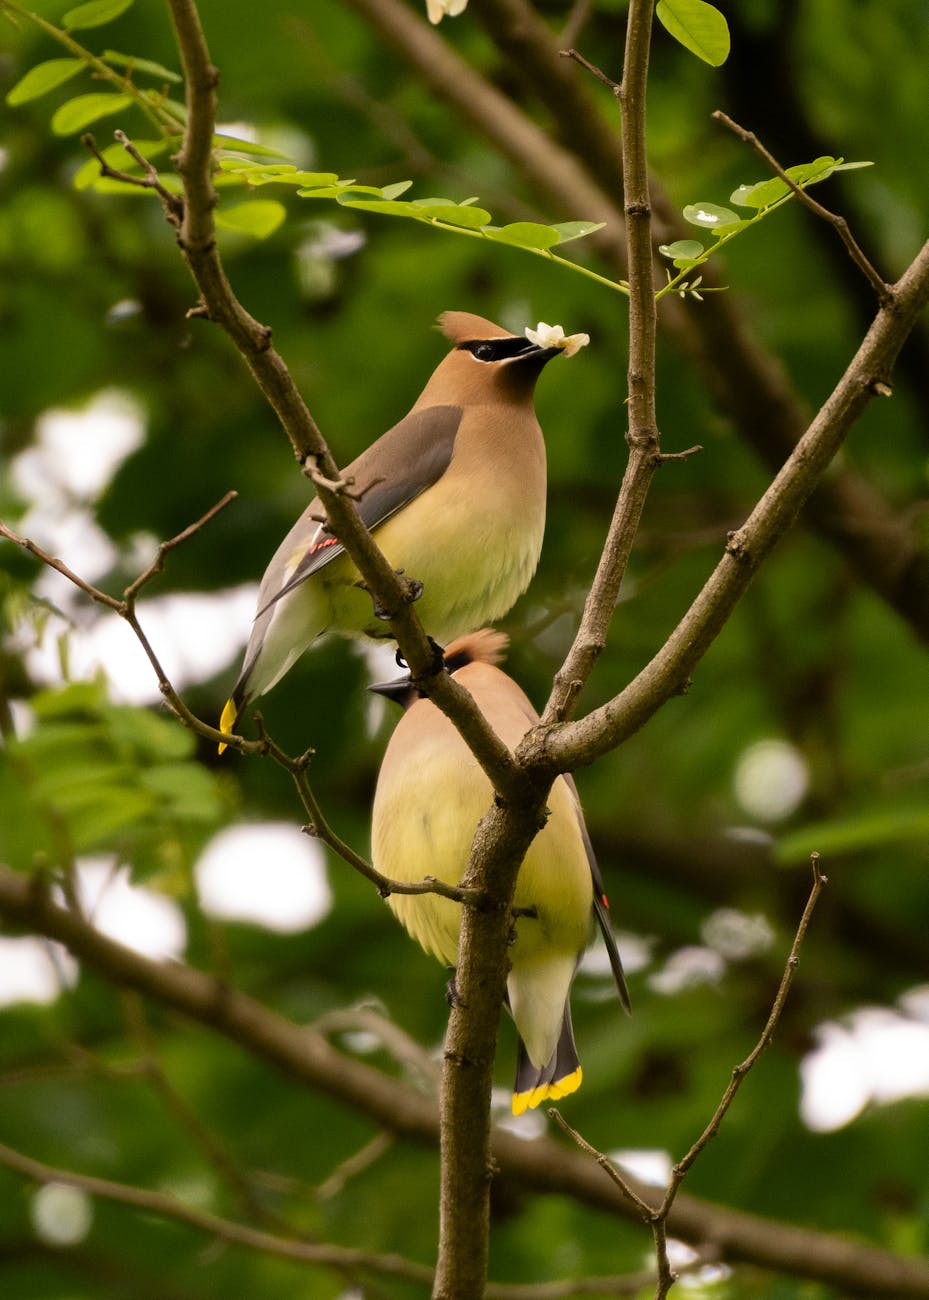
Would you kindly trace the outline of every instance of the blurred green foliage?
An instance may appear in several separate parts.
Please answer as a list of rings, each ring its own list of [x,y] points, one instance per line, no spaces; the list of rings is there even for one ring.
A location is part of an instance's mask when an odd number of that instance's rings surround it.
[[[820,1021],[896,997],[927,980],[927,698],[925,649],[822,540],[799,528],[781,546],[696,674],[693,685],[618,752],[577,777],[619,927],[652,940],[648,966],[630,978],[636,1015],[627,1024],[599,978],[581,974],[573,1001],[585,1086],[564,1111],[596,1145],[683,1151],[699,1132],[765,1019],[808,885],[807,853],[820,848],[829,880],[782,1026],[687,1188],[716,1201],[915,1252],[927,1247],[926,1101],[873,1108],[839,1132],[811,1134],[798,1119],[799,1064]],[[9,471],[49,407],[79,405],[104,388],[127,388],[147,411],[147,438],[92,504],[96,520],[122,555],[98,581],[116,595],[132,577],[136,539],[173,537],[233,487],[240,499],[177,552],[140,602],[173,591],[212,592],[255,580],[308,496],[284,438],[224,335],[187,313],[196,295],[154,198],[74,188],[87,157],[74,137],[50,132],[52,114],[95,83],[77,79],[5,110],[0,196],[0,508],[13,525],[26,504]],[[346,462],[407,410],[444,349],[430,325],[448,307],[480,312],[518,330],[541,319],[591,334],[591,348],[543,377],[537,403],[550,454],[550,514],[541,567],[530,591],[509,617],[511,671],[539,706],[574,629],[624,468],[625,301],[593,283],[503,246],[276,193],[288,216],[260,242],[229,228],[219,238],[238,297],[273,334],[339,461]],[[71,854],[110,851],[188,910],[190,962],[209,969],[221,950],[238,985],[302,1021],[370,999],[430,1049],[442,1041],[444,974],[406,940],[369,886],[337,859],[329,865],[336,906],[312,932],[286,937],[198,916],[190,870],[212,831],[234,820],[304,820],[288,776],[267,761],[217,757],[159,712],[115,703],[105,680],[34,682],[23,653],[49,631],[30,593],[40,567],[5,542],[0,548],[1,857],[16,869],[59,869]],[[677,208],[766,179],[752,154],[708,119],[719,106],[755,130],[785,164],[831,153],[877,164],[817,187],[890,279],[901,272],[927,233],[929,171],[922,165],[929,13],[903,0],[835,0],[817,5],[755,0],[729,15],[733,54],[721,70],[696,62],[656,27],[650,118],[652,165]],[[201,15],[220,78],[221,126],[239,136],[247,123],[298,164],[380,186],[411,177],[419,194],[480,195],[500,221],[582,221],[584,211],[555,211],[484,141],[462,126],[346,4],[201,0]],[[150,1007],[165,1073],[242,1169],[263,1171],[257,1194],[313,1238],[434,1259],[437,1156],[396,1143],[337,1191],[321,1197],[317,1187],[374,1135],[371,1124],[331,1100],[302,1092],[231,1046]],[[229,1188],[141,1077],[117,1069],[137,1059],[118,992],[89,972],[54,1005],[4,1009],[0,1034],[0,1139],[42,1160],[179,1194],[219,1212],[242,1213]],[[582,701],[590,708],[619,691],[663,643],[767,480],[688,359],[662,344],[658,412],[666,450],[705,449],[657,475],[608,648]],[[190,1231],[99,1202],[87,1241],[59,1251],[36,1242],[23,1181],[0,1170],[0,1288],[14,1298],[347,1296],[344,1277],[204,1242]],[[845,367],[873,307],[832,232],[792,206],[726,252],[725,280],[752,326],[814,409]],[[315,746],[310,778],[336,829],[366,853],[369,802],[390,719],[368,730],[365,666],[344,642],[309,654],[262,704],[270,733],[293,754]],[[638,1269],[647,1253],[645,1234],[554,1198],[534,1199],[507,1187],[495,1201],[491,1276],[522,1281]],[[924,327],[903,356],[894,399],[868,411],[843,453],[925,535],[928,459]],[[648,979],[723,904],[766,916],[776,937],[770,950],[727,965],[721,981],[661,995]],[[732,779],[747,747],[767,736],[789,740],[807,763],[809,790],[785,820],[769,825],[738,804]],[[85,40],[179,68],[164,8],[139,3]],[[1,18],[0,91],[61,51],[32,23]],[[441,33],[510,95],[524,99],[514,74],[466,13]],[[618,76],[624,5],[596,0],[581,39],[585,54]],[[718,1296],[824,1297],[825,1288],[740,1270]],[[203,717],[215,717],[238,667],[239,642],[220,675],[187,687],[184,698]],[[113,124],[143,136],[146,119],[132,108],[94,124],[102,148]],[[405,1297],[419,1289],[381,1280],[356,1294]],[[503,1025],[498,1078],[510,1079],[514,1037]],[[28,701],[33,727],[18,736],[9,701]],[[539,11],[559,29],[568,7],[545,0]],[[37,12],[59,22],[65,5],[41,0]]]

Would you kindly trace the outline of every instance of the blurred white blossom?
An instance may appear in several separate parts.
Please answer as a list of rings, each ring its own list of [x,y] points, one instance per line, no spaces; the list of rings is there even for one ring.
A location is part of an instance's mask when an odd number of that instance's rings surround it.
[[[648,984],[657,993],[669,996],[706,984],[718,984],[725,972],[725,962],[719,953],[710,948],[691,945],[680,948],[670,955],[662,969],[648,977]]]
[[[767,950],[774,941],[774,933],[766,918],[762,914],[749,915],[733,908],[720,908],[705,919],[701,927],[701,935],[705,943],[728,961],[744,960]]]

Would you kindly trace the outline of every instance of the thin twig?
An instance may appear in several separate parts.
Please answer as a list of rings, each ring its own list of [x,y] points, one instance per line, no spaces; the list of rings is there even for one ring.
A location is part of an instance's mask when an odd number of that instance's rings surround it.
[[[262,723],[262,742],[264,750],[271,758],[290,773],[301,801],[311,821],[303,829],[308,834],[326,844],[349,864],[376,886],[379,894],[386,899],[391,893],[415,895],[433,893],[456,902],[479,906],[482,901],[481,891],[450,885],[429,875],[419,882],[395,881],[379,872],[339,836],[331,826],[325,816],[306,775],[307,755],[295,759],[286,754],[264,731]]]
[[[100,167],[100,175],[128,185],[151,190],[161,198],[166,216],[175,227],[179,226],[183,216],[183,199],[166,188],[160,178],[158,171],[138,150],[122,130],[116,130],[113,135],[129,155],[142,168],[142,175],[137,175],[112,167],[97,146],[94,136],[90,133],[83,134],[80,140],[96,159]]]
[[[603,84],[618,98],[621,92],[621,86],[606,74],[597,66],[588,60],[574,48],[560,49],[559,56],[576,62]]]
[[[61,561],[47,552],[30,539],[18,534],[0,520],[0,535],[23,549],[47,566],[65,577],[94,601],[118,613],[122,610],[122,601],[105,593],[82,578]]]
[[[795,935],[777,993],[766,1024],[756,1045],[743,1062],[733,1068],[731,1080],[712,1118],[700,1136],[683,1158],[675,1164],[662,1212],[666,1212],[680,1184],[694,1162],[718,1131],[722,1121],[742,1083],[772,1039],[781,1016],[799,963],[799,954],[815,907],[828,879],[822,872],[820,855],[814,852],[811,856],[813,884]]]
[[[155,558],[150,564],[123,593],[123,600],[128,603],[133,602],[143,586],[163,571],[166,557],[171,551],[189,539],[199,531],[239,495],[235,490],[230,490],[198,520],[189,525],[174,537],[159,544]]]
[[[802,204],[836,229],[854,263],[866,278],[876,293],[880,305],[884,307],[891,299],[891,287],[876,270],[853,236],[845,218],[832,212],[812,197],[807,190],[797,184],[754,133],[738,124],[722,110],[715,110],[712,116],[753,148],[779,178],[784,181]]]
[[[46,1165],[0,1143],[0,1164],[39,1184],[58,1183],[77,1188],[93,1196],[132,1207],[165,1219],[176,1221],[230,1244],[242,1245],[257,1251],[339,1270],[363,1270],[429,1285],[433,1275],[431,1268],[392,1254],[382,1254],[332,1245],[316,1244],[272,1234],[195,1208],[167,1194]]]
[[[656,1208],[648,1203],[631,1185],[609,1157],[591,1144],[575,1129],[567,1122],[558,1109],[553,1107],[548,1109],[547,1113],[572,1140],[579,1148],[592,1157],[614,1183],[628,1202],[632,1205],[646,1222],[651,1222]]]
[[[341,1161],[337,1166],[318,1187],[317,1195],[320,1200],[327,1200],[341,1194],[350,1181],[365,1172],[393,1147],[394,1140],[391,1134],[381,1131],[350,1156]]]
[[[827,880],[821,869],[820,855],[814,852],[811,856],[813,880],[810,893],[795,934],[781,980],[766,1023],[754,1048],[741,1064],[734,1067],[730,1081],[710,1121],[685,1155],[673,1166],[665,1194],[659,1204],[653,1206],[632,1187],[608,1156],[590,1144],[553,1108],[548,1112],[566,1134],[602,1168],[652,1231],[657,1263],[657,1281],[654,1300],[664,1300],[676,1280],[676,1274],[671,1268],[667,1245],[668,1220],[686,1174],[709,1143],[718,1133],[723,1120],[744,1080],[772,1039],[781,1016],[799,963],[799,954],[815,908]]]

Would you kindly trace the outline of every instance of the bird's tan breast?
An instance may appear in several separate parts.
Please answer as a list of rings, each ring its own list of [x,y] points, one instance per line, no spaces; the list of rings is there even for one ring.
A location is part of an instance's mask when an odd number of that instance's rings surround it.
[[[540,556],[545,522],[546,469],[543,437],[531,412],[514,425],[491,413],[483,420],[480,411],[469,410],[461,423],[449,469],[432,487],[377,530],[376,540],[391,563],[425,584],[419,613],[428,631],[441,641],[504,616],[529,585]]]

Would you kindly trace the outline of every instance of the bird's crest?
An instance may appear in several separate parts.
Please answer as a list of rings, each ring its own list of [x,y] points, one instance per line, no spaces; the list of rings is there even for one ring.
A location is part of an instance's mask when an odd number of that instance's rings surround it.
[[[448,671],[452,673],[472,663],[483,663],[495,665],[503,661],[509,642],[508,634],[485,628],[467,634],[451,641],[445,649],[445,659]]]
[[[456,345],[486,339],[515,337],[511,332],[484,318],[467,312],[453,311],[445,311],[438,318],[438,327],[445,336]]]

